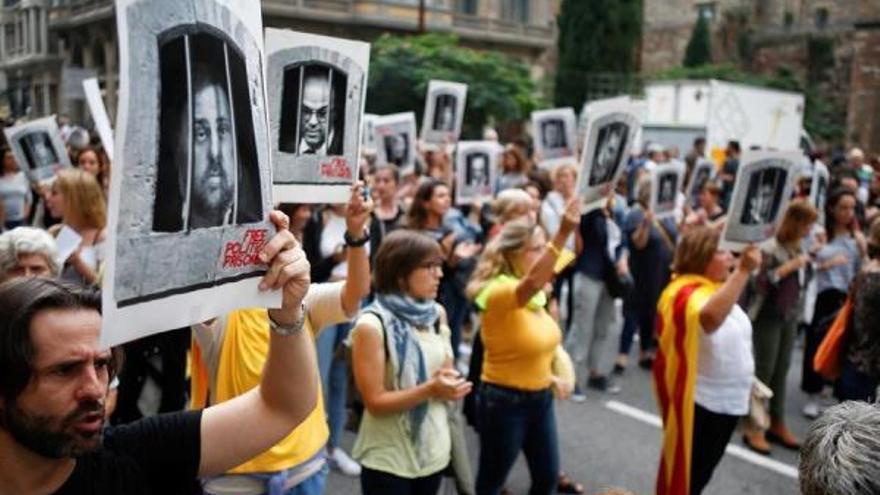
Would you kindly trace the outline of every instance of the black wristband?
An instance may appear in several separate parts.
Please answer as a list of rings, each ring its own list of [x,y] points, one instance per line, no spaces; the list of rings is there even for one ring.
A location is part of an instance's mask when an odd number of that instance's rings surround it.
[[[358,239],[352,239],[349,234],[347,230],[344,233],[344,241],[347,247],[359,247],[363,246],[370,241],[370,237],[369,232],[365,229],[362,237]]]

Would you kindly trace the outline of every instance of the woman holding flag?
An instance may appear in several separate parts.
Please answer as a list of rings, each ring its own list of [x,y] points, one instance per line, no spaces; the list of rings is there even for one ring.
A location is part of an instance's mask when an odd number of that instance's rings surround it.
[[[657,332],[659,351],[653,367],[654,383],[663,420],[664,438],[656,490],[657,495],[699,494],[707,484],[726,447],[740,416],[747,414],[754,373],[751,322],[737,301],[748,282],[750,273],[761,265],[761,251],[752,244],[744,250],[737,265],[730,251],[719,249],[719,232],[707,227],[697,227],[687,232],[681,239],[676,249],[673,262],[674,277],[661,294],[658,304]]]

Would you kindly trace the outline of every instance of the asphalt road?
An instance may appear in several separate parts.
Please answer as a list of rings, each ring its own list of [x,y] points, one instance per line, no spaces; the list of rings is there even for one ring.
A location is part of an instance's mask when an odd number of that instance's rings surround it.
[[[586,403],[562,402],[557,408],[562,468],[586,486],[588,494],[610,487],[626,488],[639,495],[650,495],[653,491],[660,450],[661,435],[649,373],[633,366],[619,380],[623,391],[615,395],[588,391]],[[747,452],[743,446],[740,434],[736,432],[704,495],[751,494],[794,495],[799,493],[796,475],[797,454],[777,447],[769,458]],[[789,379],[787,422],[796,436],[802,439],[810,423],[800,413],[805,397],[799,390],[801,355],[800,343],[796,348]],[[331,471],[326,494],[360,494],[358,480]],[[521,455],[509,477],[508,487],[516,494],[528,494],[529,477]],[[475,464],[479,451],[476,436],[469,431],[472,460]],[[355,436],[347,431],[343,448],[350,449]],[[441,493],[455,493],[454,488],[445,486]],[[832,399],[826,399],[827,405],[833,404]]]

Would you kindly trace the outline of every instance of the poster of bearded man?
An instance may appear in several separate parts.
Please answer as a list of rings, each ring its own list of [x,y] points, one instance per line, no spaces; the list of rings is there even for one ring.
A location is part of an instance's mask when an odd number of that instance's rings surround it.
[[[4,134],[17,163],[31,182],[35,183],[50,180],[60,169],[71,166],[55,117],[51,116],[35,120],[16,126],[4,128]]]
[[[300,203],[343,203],[348,201],[351,184],[357,179],[370,45],[366,43],[278,29],[267,29],[266,38],[268,103],[273,164],[273,190],[276,201]]]
[[[258,282],[267,269],[257,255],[276,230],[267,220],[272,204],[268,126],[263,69],[261,12],[248,0],[116,0],[120,56],[120,103],[117,119],[117,147],[110,192],[106,271],[103,278],[103,343],[109,346],[202,321],[241,307],[279,307],[281,294],[258,292]]]

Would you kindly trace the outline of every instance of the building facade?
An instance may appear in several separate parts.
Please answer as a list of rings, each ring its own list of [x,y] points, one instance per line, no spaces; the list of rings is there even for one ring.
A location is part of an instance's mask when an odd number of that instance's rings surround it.
[[[561,0],[261,0],[264,26],[290,29],[332,36],[370,41],[387,32],[402,34],[424,31],[456,34],[463,45],[481,49],[501,51],[528,63],[539,78],[552,67],[556,41],[556,16]],[[24,95],[25,104],[7,105],[6,111],[13,117],[36,116],[57,113],[69,115],[72,121],[87,121],[88,115],[84,101],[77,88],[84,77],[98,77],[110,118],[115,118],[118,84],[118,51],[113,0],[5,0],[0,20],[4,33],[13,32],[14,56],[6,57],[9,47],[0,46],[0,69],[7,77],[6,95]],[[38,36],[39,42],[18,43],[18,34]]]
[[[645,77],[664,69],[680,66],[698,15],[709,20],[714,63],[733,62],[748,72],[770,75],[786,72],[792,74],[822,102],[820,119],[827,127],[840,129],[840,136],[825,145],[863,146],[874,152],[880,152],[880,22],[880,1],[874,0],[645,0],[641,68]]]

